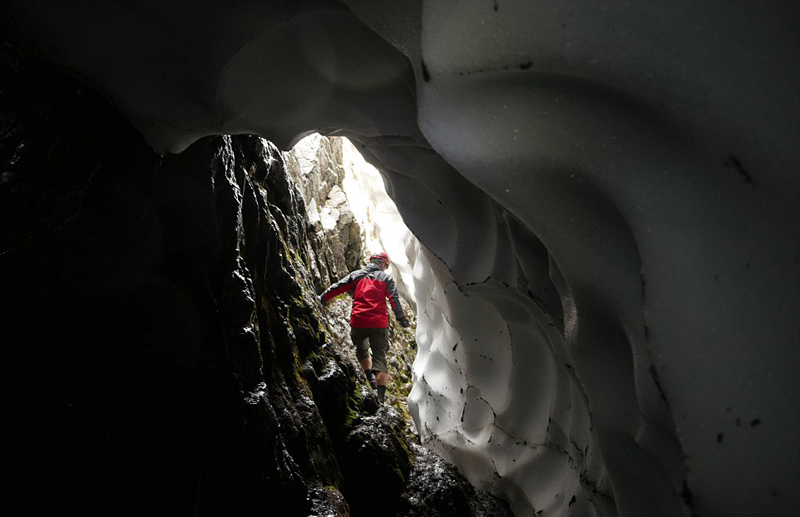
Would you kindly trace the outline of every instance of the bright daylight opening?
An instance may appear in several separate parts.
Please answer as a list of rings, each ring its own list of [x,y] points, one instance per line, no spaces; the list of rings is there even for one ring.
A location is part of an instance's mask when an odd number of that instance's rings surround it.
[[[345,137],[324,137],[315,133],[302,139],[287,154],[289,169],[300,186],[305,198],[310,224],[320,223],[324,230],[333,230],[350,211],[361,229],[362,260],[374,253],[385,250],[392,262],[390,271],[396,282],[401,296],[415,308],[412,268],[409,262],[408,251],[414,252],[415,238],[406,226],[393,201],[387,194],[382,177],[376,168],[367,162],[353,144]]]
[[[418,244],[387,194],[383,178],[376,168],[369,164],[350,141],[341,137],[325,137],[315,133],[303,139],[285,154],[287,169],[304,197],[311,247],[316,250],[309,266],[329,333],[328,342],[361,368],[365,381],[374,389],[380,402],[386,401],[400,410],[407,423],[413,425],[406,402],[413,387],[412,365],[417,354],[416,331],[416,306],[411,263]],[[372,261],[371,255],[387,253],[391,265],[384,271]],[[376,300],[384,297],[385,307]],[[386,329],[384,335],[377,329]]]

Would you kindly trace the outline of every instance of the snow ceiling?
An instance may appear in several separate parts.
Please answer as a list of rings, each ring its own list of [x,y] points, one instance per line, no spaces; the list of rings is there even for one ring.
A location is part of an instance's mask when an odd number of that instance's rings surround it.
[[[93,2],[6,0],[1,24],[22,42],[102,89],[160,153],[179,152],[204,134],[257,133],[286,149],[310,132],[347,136],[384,175],[390,195],[422,246],[412,255],[420,320],[416,386],[410,400],[424,441],[456,463],[472,481],[509,499],[518,515],[788,515],[800,505],[800,391],[796,373],[800,360],[800,155],[799,3],[793,2],[465,0],[459,2],[366,0],[322,1]]]

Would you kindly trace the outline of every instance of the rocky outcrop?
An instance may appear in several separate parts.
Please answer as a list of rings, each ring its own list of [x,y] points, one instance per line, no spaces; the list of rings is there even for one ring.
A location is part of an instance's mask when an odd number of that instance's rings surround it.
[[[287,170],[299,188],[305,205],[309,230],[309,245],[313,250],[310,270],[316,287],[319,292],[351,271],[363,266],[362,256],[365,252],[363,231],[352,211],[342,187],[345,174],[341,141],[316,135],[284,154]]]
[[[89,515],[366,515],[379,506],[384,515],[453,515],[444,499],[426,496],[426,475],[454,481],[458,495],[470,500],[479,496],[452,469],[428,474],[408,430],[408,421],[395,405],[379,407],[374,393],[364,385],[337,330],[320,310],[310,269],[315,265],[303,200],[286,171],[281,153],[268,140],[248,135],[205,137],[179,155],[159,156],[104,99],[77,81],[23,55],[0,39],[0,223],[0,294],[3,308],[0,319],[6,370],[2,376],[7,470],[14,473],[5,488],[5,504],[31,514],[74,512]],[[475,515],[501,515],[508,510],[493,499],[491,512],[477,505]]]

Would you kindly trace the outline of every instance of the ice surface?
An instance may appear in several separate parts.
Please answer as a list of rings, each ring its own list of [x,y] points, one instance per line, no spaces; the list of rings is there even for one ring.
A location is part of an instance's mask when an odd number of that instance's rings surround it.
[[[800,118],[799,5],[795,2],[461,1],[396,2],[347,0],[355,15],[338,2],[209,1],[205,3],[167,2],[155,12],[132,0],[84,9],[69,2],[6,1],[2,23],[45,55],[102,88],[160,152],[179,151],[202,134],[253,131],[285,148],[313,131],[346,136],[380,170],[402,217],[421,243],[411,250],[419,317],[419,352],[411,401],[423,440],[459,466],[474,482],[512,500],[517,515],[793,515],[800,504],[800,391],[795,370],[800,362],[800,191],[798,129]]]

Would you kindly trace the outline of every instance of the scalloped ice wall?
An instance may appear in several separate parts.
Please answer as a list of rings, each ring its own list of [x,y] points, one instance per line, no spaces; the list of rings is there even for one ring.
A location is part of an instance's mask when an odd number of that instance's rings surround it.
[[[798,26],[800,5],[795,2],[464,0],[460,2],[367,0],[283,2],[255,1],[163,2],[157,8],[133,0],[87,7],[66,1],[9,0],[0,7],[3,30],[104,90],[158,151],[178,152],[204,134],[256,132],[285,149],[311,131],[348,136],[381,172],[404,220],[424,246],[415,256],[420,351],[411,403],[424,441],[456,463],[473,481],[511,499],[517,515],[793,515],[800,503],[800,392],[796,378],[800,339],[800,186]]]

